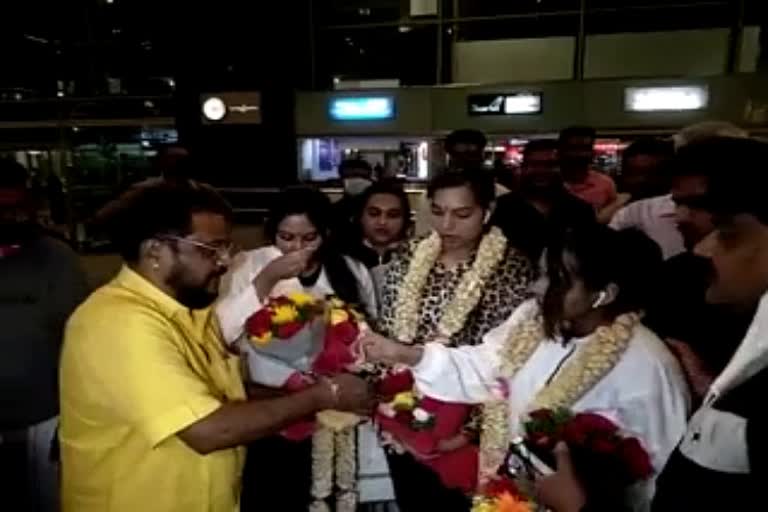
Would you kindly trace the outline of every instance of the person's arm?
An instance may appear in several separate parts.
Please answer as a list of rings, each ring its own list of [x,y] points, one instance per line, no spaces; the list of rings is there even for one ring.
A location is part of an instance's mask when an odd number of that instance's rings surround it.
[[[601,211],[600,214],[599,222],[608,224],[610,228],[617,230],[621,230],[638,226],[633,216],[633,208],[624,205],[620,199],[610,205]]]
[[[366,336],[363,341],[368,359],[393,364],[402,364],[410,366],[418,389],[426,395],[442,401],[461,403],[481,403],[497,397],[499,382],[499,352],[506,342],[511,329],[527,316],[536,303],[530,301],[525,303],[504,323],[487,333],[480,345],[451,348],[439,343],[429,343],[421,347],[401,344],[372,333]]]
[[[285,397],[245,402],[224,404],[212,413],[178,432],[178,437],[199,454],[204,454],[245,444],[277,432],[294,422],[319,411],[332,408],[367,413],[365,394],[367,391],[364,383],[354,381],[355,377],[344,375],[332,381],[323,381],[303,391],[297,392]]]
[[[88,324],[75,322],[68,327],[64,365],[70,369],[66,378],[75,378],[98,390],[101,402],[111,409],[113,415],[142,435],[150,447],[157,447],[176,435],[198,453],[204,454],[242,444],[276,432],[290,423],[327,408],[360,412],[368,409],[370,397],[367,382],[350,375],[341,375],[331,380],[324,380],[305,390],[285,397],[263,400],[246,401],[237,376],[209,380],[200,376],[199,370],[192,367],[186,350],[177,337],[174,326],[156,312],[145,308],[134,307],[121,312],[121,323],[115,324],[108,319],[88,319]],[[110,354],[115,355],[108,365],[103,362],[103,351],[88,349],[94,344],[87,338],[109,332]],[[227,364],[214,360],[209,364]]]
[[[536,483],[536,494],[538,502],[554,512],[588,512],[587,498],[586,491],[574,469],[570,453],[566,444],[561,442],[555,448],[556,465],[557,471],[551,475],[539,479]]]
[[[219,298],[215,306],[215,310],[223,337],[227,344],[231,344],[237,341],[243,334],[246,320],[262,307],[263,300],[268,294],[259,295],[253,283],[254,271],[258,273],[262,268],[254,268],[254,253],[241,253],[239,260],[222,280]]]
[[[226,342],[230,344],[238,340],[243,335],[245,323],[250,316],[261,308],[274,288],[281,280],[296,277],[305,269],[314,250],[305,249],[281,255],[276,248],[265,248],[260,250],[247,253],[240,264],[235,266],[232,272],[226,276],[222,283],[220,297],[215,308],[222,334]]]
[[[618,197],[616,186],[612,178],[606,175],[602,175],[605,180],[606,196],[604,204],[598,208],[597,215],[598,222],[605,224],[609,223],[615,212],[622,206],[621,201],[623,200],[628,201],[630,197],[624,196],[621,198]]]
[[[345,260],[354,276],[356,277],[361,301],[366,313],[371,320],[375,320],[378,315],[378,309],[376,289],[370,272],[362,263],[350,257],[345,257]]]

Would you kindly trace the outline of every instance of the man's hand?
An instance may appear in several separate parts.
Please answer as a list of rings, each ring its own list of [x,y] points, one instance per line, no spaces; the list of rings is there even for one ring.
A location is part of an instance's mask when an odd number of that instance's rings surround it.
[[[569,451],[566,444],[561,442],[556,446],[555,451],[557,466],[557,471],[553,474],[537,481],[536,487],[538,502],[555,512],[578,512],[586,506],[587,500],[586,493],[574,470]]]
[[[367,360],[371,362],[378,362],[392,365],[395,364],[405,364],[411,366],[417,365],[421,358],[423,352],[421,348],[402,344],[389,339],[376,333],[369,331],[362,336],[361,343],[365,352]]]
[[[331,380],[332,384],[336,386],[335,399],[332,408],[338,410],[352,412],[361,415],[369,415],[375,407],[375,400],[373,392],[370,386],[365,380],[350,374],[341,374],[336,376]]]

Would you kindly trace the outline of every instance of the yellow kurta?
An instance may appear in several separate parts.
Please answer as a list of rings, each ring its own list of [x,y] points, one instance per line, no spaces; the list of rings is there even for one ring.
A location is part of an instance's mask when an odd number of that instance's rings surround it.
[[[192,312],[125,267],[115,280],[93,294],[75,313],[67,326],[61,364],[61,414],[62,500],[63,512],[235,512],[238,506],[244,449],[226,449],[204,456],[190,449],[176,434],[226,403],[245,399],[238,359],[224,350],[214,318],[209,310]]]

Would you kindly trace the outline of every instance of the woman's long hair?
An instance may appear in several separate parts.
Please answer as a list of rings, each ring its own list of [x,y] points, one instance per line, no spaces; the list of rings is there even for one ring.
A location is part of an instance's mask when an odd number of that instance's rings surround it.
[[[548,336],[556,335],[556,321],[563,316],[563,297],[573,284],[563,258],[566,252],[574,256],[576,267],[575,271],[590,291],[598,291],[612,283],[618,286],[618,297],[609,307],[611,313],[617,316],[626,312],[643,310],[651,299],[654,284],[662,263],[661,251],[657,244],[640,231],[633,229],[615,231],[605,226],[596,224],[571,230],[549,243],[546,255],[547,276],[549,283],[543,306],[546,332]]]
[[[279,224],[287,217],[293,215],[305,215],[314,226],[322,238],[322,244],[314,256],[315,260],[323,267],[335,293],[340,299],[348,303],[362,306],[358,282],[341,251],[336,248],[332,236],[332,204],[328,197],[319,190],[307,187],[298,186],[287,188],[280,193],[275,202],[265,226],[266,234],[273,243],[275,242]]]

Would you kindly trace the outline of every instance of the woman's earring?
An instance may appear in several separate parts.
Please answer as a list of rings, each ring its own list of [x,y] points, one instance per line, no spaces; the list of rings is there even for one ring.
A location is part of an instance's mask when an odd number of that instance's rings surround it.
[[[592,308],[595,309],[603,305],[604,302],[607,296],[607,295],[606,291],[601,291],[598,296],[598,297],[592,305]]]

